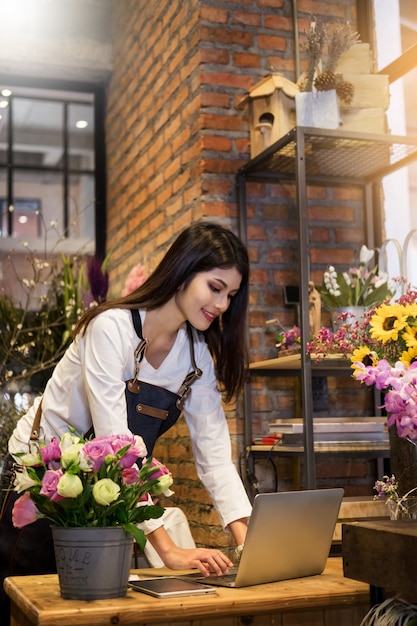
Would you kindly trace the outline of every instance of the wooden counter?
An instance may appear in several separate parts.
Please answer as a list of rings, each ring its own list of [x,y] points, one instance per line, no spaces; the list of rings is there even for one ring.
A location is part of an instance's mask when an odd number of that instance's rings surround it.
[[[142,626],[152,624],[167,626],[178,624],[182,626],[237,626],[241,624],[264,626],[271,624],[278,626],[295,626],[301,624],[320,626],[349,626],[360,623],[370,606],[369,586],[343,577],[341,558],[330,558],[323,575],[238,589],[217,588],[217,594],[174,598],[163,600],[130,590],[125,598],[91,601],[65,600],[60,597],[57,575],[9,577],[5,582],[5,588],[12,601],[11,626],[102,626],[115,624],[122,626]],[[173,574],[172,570],[145,569],[133,571],[145,578],[152,575]]]
[[[400,594],[402,598],[413,602],[417,602],[417,574],[415,566],[415,555],[417,551],[417,522],[413,520],[378,520],[370,521],[354,522],[342,525],[342,547],[344,570],[345,576],[361,581],[382,589],[390,595]]]

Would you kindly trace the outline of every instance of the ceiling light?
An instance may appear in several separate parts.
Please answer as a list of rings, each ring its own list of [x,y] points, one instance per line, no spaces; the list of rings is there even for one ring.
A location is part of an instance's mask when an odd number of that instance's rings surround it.
[[[20,224],[24,224],[28,222],[28,217],[25,215],[23,215],[19,217],[18,220]]]
[[[5,97],[8,97],[12,95],[12,91],[9,89],[6,88],[1,91],[1,95]]]
[[[8,101],[6,100],[1,100],[0,103],[0,108],[6,108],[8,105]]]
[[[87,127],[88,126],[88,122],[85,120],[80,120],[76,122],[75,126],[78,128],[83,129]]]

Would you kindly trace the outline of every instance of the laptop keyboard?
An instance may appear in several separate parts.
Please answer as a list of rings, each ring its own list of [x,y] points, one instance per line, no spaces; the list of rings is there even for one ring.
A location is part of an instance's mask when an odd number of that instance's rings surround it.
[[[229,568],[229,572],[227,574],[223,574],[218,576],[213,574],[208,577],[204,576],[199,572],[188,574],[181,576],[181,578],[198,580],[199,582],[203,582],[209,584],[214,584],[216,581],[233,582],[236,576],[237,572],[237,568]]]

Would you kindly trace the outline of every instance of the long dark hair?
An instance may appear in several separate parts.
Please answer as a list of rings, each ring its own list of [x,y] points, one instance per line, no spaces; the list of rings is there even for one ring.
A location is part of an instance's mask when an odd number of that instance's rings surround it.
[[[227,402],[236,396],[243,386],[247,361],[245,334],[248,301],[249,263],[247,249],[241,240],[231,231],[215,223],[201,221],[193,224],[181,232],[153,272],[143,285],[127,296],[103,303],[87,311],[80,319],[73,334],[84,333],[90,321],[102,311],[113,308],[122,308],[129,309],[142,308],[150,310],[158,308],[172,298],[180,286],[188,284],[197,273],[210,271],[215,268],[236,268],[242,276],[241,284],[237,293],[232,299],[226,312],[222,314],[221,319],[217,318],[204,333],[206,341],[215,363],[217,378]]]

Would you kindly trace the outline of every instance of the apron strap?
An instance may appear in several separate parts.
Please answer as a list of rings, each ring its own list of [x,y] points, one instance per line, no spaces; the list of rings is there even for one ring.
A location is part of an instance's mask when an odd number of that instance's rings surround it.
[[[30,437],[31,442],[32,441],[36,441],[39,439],[40,433],[40,427],[42,412],[42,398],[38,406],[34,419],[32,426]]]
[[[185,378],[177,394],[179,397],[176,403],[177,407],[182,410],[185,401],[189,395],[191,390],[190,388],[194,381],[202,376],[202,372],[200,368],[198,368],[195,361],[194,344],[192,328],[187,320],[187,331],[190,349],[190,356],[193,369]],[[140,340],[140,342],[135,351],[135,380],[137,379],[139,372],[139,367],[147,348],[148,340],[143,338],[142,333],[142,327],[139,309],[132,309],[131,312],[134,328],[136,333]]]

